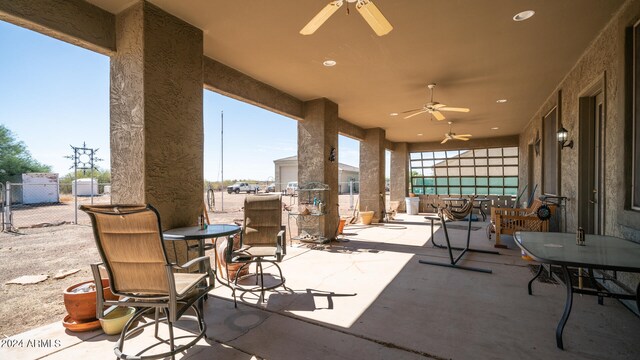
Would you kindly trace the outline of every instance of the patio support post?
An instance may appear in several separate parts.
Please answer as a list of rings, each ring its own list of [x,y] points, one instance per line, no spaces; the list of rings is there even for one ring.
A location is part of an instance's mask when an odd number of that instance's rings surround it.
[[[385,130],[380,128],[365,129],[365,137],[360,143],[360,182],[359,205],[360,211],[374,211],[373,222],[379,222],[382,214],[384,203],[382,196],[385,196]]]
[[[203,199],[203,35],[201,30],[165,12],[147,1],[140,1],[116,15],[116,52],[111,58],[110,103],[111,163],[113,188],[112,203],[150,203],[158,209],[162,218],[162,225],[165,229],[195,224],[202,211]]]
[[[298,122],[298,182],[299,186],[309,182],[318,182],[328,184],[330,189],[325,206],[327,214],[318,219],[319,224],[312,221],[300,221],[301,231],[309,225],[311,231],[315,227],[319,226],[325,237],[331,240],[336,235],[339,221],[338,204],[338,105],[327,99],[322,98],[304,102],[304,119]],[[331,160],[332,148],[335,153],[335,159]]]
[[[399,201],[399,206],[398,210],[401,211],[405,210],[405,198],[408,194],[409,175],[408,168],[408,143],[396,143],[394,151],[391,152],[390,169],[391,167],[390,175],[390,201]]]

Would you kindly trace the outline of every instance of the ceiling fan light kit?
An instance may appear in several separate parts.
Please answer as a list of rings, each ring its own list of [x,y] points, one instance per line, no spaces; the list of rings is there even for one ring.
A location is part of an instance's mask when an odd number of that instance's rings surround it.
[[[389,33],[393,28],[374,3],[368,0],[357,0],[356,8],[361,15],[378,36],[383,36]]]
[[[448,122],[449,126],[449,132],[445,133],[445,137],[441,143],[442,144],[446,143],[449,140],[457,140],[466,141],[471,140],[468,138],[473,136],[470,134],[466,134],[458,135],[454,133],[453,133],[451,128],[452,122],[450,121]]]
[[[347,2],[347,15],[349,12],[349,3],[355,4],[356,9],[372,29],[379,37],[388,34],[393,28],[374,3],[370,0],[335,0],[330,2],[323,8],[300,30],[300,34],[305,35],[311,35],[317,30],[339,9]],[[441,103],[434,101],[434,95],[435,83],[426,85],[430,92],[430,101],[419,108],[402,112],[403,114],[412,113],[404,117],[405,120],[421,114],[428,113],[439,122],[447,118],[441,112],[456,112],[467,113],[471,109],[459,107],[451,107]],[[450,140],[457,140],[468,141],[471,134],[457,135],[451,132],[451,122],[449,122],[449,130],[441,144],[443,144]],[[335,61],[327,60],[322,65],[329,67],[335,65]],[[391,113],[390,116],[397,116],[399,113]]]
[[[427,113],[431,114],[436,120],[441,121],[447,118],[440,111],[461,112],[467,113],[471,110],[467,108],[455,107],[450,107],[446,105],[440,103],[433,100],[433,95],[436,84],[429,84],[427,86],[430,91],[431,95],[430,102],[422,106],[422,108],[405,111],[402,113],[413,113],[404,118],[407,119],[420,114]]]
[[[305,35],[311,35],[332,15],[343,5],[345,1],[348,3],[356,3],[356,9],[377,35],[382,36],[388,34],[393,28],[392,26],[372,1],[368,0],[336,0],[331,2],[327,5],[317,14],[301,29],[300,34]]]

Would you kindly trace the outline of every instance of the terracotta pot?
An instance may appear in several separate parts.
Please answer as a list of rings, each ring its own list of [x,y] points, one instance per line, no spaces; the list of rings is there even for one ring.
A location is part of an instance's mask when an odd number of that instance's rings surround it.
[[[91,321],[96,319],[96,306],[97,302],[96,297],[96,290],[83,293],[72,293],[73,289],[88,283],[93,283],[93,281],[86,281],[81,283],[73,285],[66,289],[63,294],[65,307],[72,320],[76,322],[84,322]],[[102,279],[102,287],[103,285],[105,299],[110,300],[116,300],[119,298],[111,292],[108,279]]]
[[[346,223],[346,219],[340,219],[339,221],[338,234],[342,234]]]

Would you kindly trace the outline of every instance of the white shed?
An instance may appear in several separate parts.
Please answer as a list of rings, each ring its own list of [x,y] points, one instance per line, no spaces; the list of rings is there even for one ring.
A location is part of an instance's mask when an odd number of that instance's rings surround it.
[[[85,196],[98,195],[98,183],[97,179],[85,178],[75,180],[72,184],[72,195]],[[77,189],[77,195],[76,192],[76,187]],[[93,192],[91,191],[93,187]]]
[[[22,203],[25,204],[53,203],[59,203],[59,181],[57,173],[24,173],[22,176]]]

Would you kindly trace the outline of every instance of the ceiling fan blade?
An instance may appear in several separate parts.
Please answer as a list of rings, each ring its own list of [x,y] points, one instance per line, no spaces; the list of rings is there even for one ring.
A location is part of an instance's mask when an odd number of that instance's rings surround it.
[[[472,137],[472,135],[470,134],[464,134],[460,135],[454,135],[454,137]]]
[[[300,30],[300,34],[305,35],[311,35],[334,13],[342,6],[343,2],[338,0],[339,1],[332,1],[327,5],[317,14],[312,18],[310,22],[305,25],[305,27]]]
[[[446,143],[449,139],[448,137],[444,139],[441,143],[442,144]]]
[[[427,112],[427,110],[422,110],[420,111],[419,111],[415,113],[405,117],[404,119],[407,119],[413,117],[417,115],[422,114]]]
[[[465,113],[470,111],[470,109],[466,108],[451,107],[445,106],[443,107],[438,108],[438,110],[445,111],[461,112],[465,112]]]
[[[441,121],[445,119],[444,115],[438,111],[436,109],[435,111],[431,111],[431,113],[434,117],[436,120]]]
[[[382,36],[388,34],[393,28],[392,26],[375,5],[369,0],[362,0],[358,2],[356,7],[361,15],[378,36]]]
[[[468,138],[455,138],[458,140],[467,141],[471,140]]]
[[[404,114],[405,113],[416,112],[414,111],[424,110],[424,107],[419,108],[400,112]]]
[[[448,107],[446,106],[448,105],[437,103],[431,106],[433,109],[438,110],[444,107]]]

